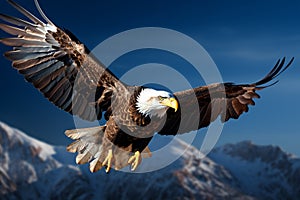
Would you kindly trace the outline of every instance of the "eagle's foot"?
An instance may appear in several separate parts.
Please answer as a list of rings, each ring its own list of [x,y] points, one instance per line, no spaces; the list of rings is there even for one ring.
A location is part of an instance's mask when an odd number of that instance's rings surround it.
[[[131,169],[132,171],[136,170],[136,169],[139,165],[141,163],[142,159],[141,153],[138,151],[137,150],[133,156],[130,156],[132,157],[128,160],[128,164],[131,164]]]
[[[105,170],[107,174],[108,172],[109,174],[110,168],[111,170],[113,155],[112,150],[111,148],[108,152],[108,154],[104,161],[103,161],[102,165],[107,167],[106,168]]]

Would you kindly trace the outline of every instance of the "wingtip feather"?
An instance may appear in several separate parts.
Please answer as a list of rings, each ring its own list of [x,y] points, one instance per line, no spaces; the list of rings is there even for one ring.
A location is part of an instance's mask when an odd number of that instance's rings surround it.
[[[44,19],[45,20],[51,25],[55,26],[55,25],[45,14],[41,8],[39,4],[38,0],[34,0],[36,7],[38,10],[40,14]]]
[[[28,11],[24,8],[15,2],[11,0],[7,0],[10,5],[12,6],[21,13],[25,16],[27,17],[33,22],[37,24],[39,24],[43,26],[45,25],[44,23]]]
[[[288,68],[289,68],[293,61],[294,61],[294,57],[291,58],[291,59],[285,67],[284,64],[286,60],[286,59],[284,56],[281,60],[280,58],[275,65],[269,73],[263,78],[255,83],[253,84],[256,86],[262,85],[267,83],[277,77],[282,73]],[[267,86],[265,86],[262,88],[268,87],[277,83],[278,81],[275,82]]]

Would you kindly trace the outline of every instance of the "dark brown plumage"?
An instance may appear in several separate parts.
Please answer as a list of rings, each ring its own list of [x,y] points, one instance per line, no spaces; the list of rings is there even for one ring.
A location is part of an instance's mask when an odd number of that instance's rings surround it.
[[[106,122],[104,126],[66,131],[66,135],[76,141],[66,147],[69,152],[78,152],[76,159],[77,164],[90,163],[90,169],[93,173],[106,165],[108,172],[111,167],[119,169],[131,163],[133,170],[141,163],[140,152],[145,152],[145,156],[150,154],[147,146],[155,132],[164,135],[171,135],[180,134],[206,127],[219,116],[224,123],[231,118],[237,119],[243,113],[248,111],[248,105],[254,105],[253,98],[259,98],[257,91],[266,87],[265,84],[275,78],[290,66],[293,59],[284,67],[285,59],[279,61],[268,75],[256,83],[237,85],[230,83],[219,83],[174,93],[174,98],[162,91],[150,90],[141,86],[129,86],[123,83],[91,54],[87,48],[69,31],[58,28],[42,13],[41,14],[47,23],[43,22],[13,1],[7,1],[28,18],[31,22],[1,14],[0,19],[8,24],[0,24],[0,29],[16,37],[0,39],[3,44],[13,47],[13,50],[5,53],[5,57],[12,61],[12,66],[40,91],[48,100],[61,109],[83,119],[92,121],[101,119],[103,112]],[[148,105],[144,101],[153,103]],[[154,95],[154,93],[167,96]],[[144,99],[149,96],[149,100]]]
[[[277,82],[267,86],[262,86],[275,78],[289,67],[293,61],[293,58],[284,68],[285,59],[284,57],[281,61],[279,60],[271,71],[262,79],[252,84],[241,84],[237,85],[232,83],[225,83],[213,84],[175,93],[174,96],[178,99],[180,107],[179,108],[179,112],[175,112],[170,109],[167,113],[167,120],[163,128],[159,132],[159,134],[166,135],[172,135],[189,132],[195,130],[206,127],[220,115],[222,122],[226,122],[231,118],[238,119],[241,114],[248,111],[250,105],[255,105],[254,98],[260,98],[256,91],[260,90],[277,83]],[[184,111],[181,113],[181,107],[184,107]],[[194,117],[199,115],[199,117]]]

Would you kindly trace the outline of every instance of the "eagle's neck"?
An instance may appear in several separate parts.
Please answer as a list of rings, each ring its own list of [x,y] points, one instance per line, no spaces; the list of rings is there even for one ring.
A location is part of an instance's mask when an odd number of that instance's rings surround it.
[[[149,116],[150,118],[155,117],[162,118],[165,116],[167,109],[167,107],[162,106],[158,103],[156,101],[154,98],[155,98],[157,91],[153,89],[147,88],[143,89],[142,89],[140,93],[137,97],[136,105],[137,109],[137,111],[145,116]]]

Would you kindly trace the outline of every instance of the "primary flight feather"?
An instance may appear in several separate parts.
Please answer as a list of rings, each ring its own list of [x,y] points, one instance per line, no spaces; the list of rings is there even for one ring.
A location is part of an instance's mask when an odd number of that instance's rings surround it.
[[[257,82],[249,84],[218,83],[179,92],[172,94],[168,92],[141,86],[130,86],[123,83],[99,61],[91,55],[89,51],[71,32],[61,29],[52,23],[42,12],[36,0],[35,2],[45,22],[36,17],[15,2],[8,0],[9,3],[30,20],[29,21],[1,14],[0,19],[5,22],[0,25],[0,29],[14,36],[10,38],[2,38],[0,42],[8,46],[12,46],[13,50],[5,53],[5,57],[12,61],[12,66],[22,74],[28,82],[32,83],[46,98],[58,107],[85,120],[93,121],[99,120],[104,116],[107,123],[103,126],[65,131],[66,135],[75,141],[66,148],[71,152],[78,152],[76,159],[77,164],[89,163],[91,172],[98,171],[104,165],[108,173],[111,168],[120,169],[130,164],[133,171],[140,165],[142,152],[149,156],[151,153],[147,146],[155,133],[163,135],[173,135],[185,133],[206,127],[219,116],[224,123],[231,118],[237,119],[243,113],[248,111],[248,105],[254,105],[253,98],[259,98],[257,91],[265,88],[267,83],[275,78],[290,66],[293,59],[284,66],[285,58],[277,62],[275,66],[264,78]]]

